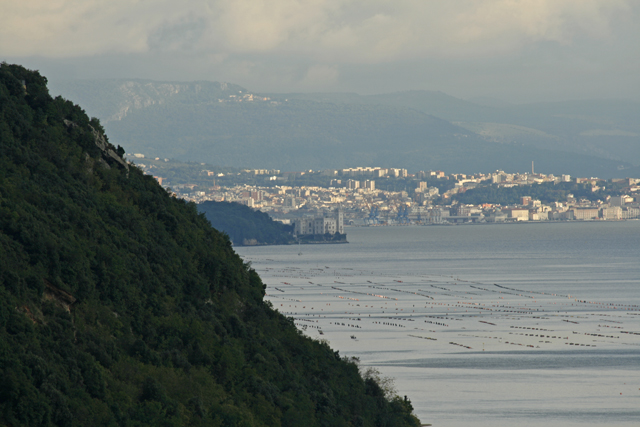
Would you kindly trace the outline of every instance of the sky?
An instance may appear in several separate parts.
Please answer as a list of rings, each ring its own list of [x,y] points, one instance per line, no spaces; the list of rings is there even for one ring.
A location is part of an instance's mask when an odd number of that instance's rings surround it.
[[[208,80],[236,83],[256,92],[353,92],[368,94],[408,90],[438,90],[462,98],[489,97],[516,103],[593,98],[640,98],[640,0],[235,0],[0,0],[0,60],[38,70],[50,80],[84,78],[135,78],[177,81]]]

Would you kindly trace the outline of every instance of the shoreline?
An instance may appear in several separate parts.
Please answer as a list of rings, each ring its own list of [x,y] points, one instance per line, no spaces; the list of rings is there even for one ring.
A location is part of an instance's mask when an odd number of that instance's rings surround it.
[[[578,220],[561,220],[513,221],[491,222],[476,222],[446,223],[404,224],[388,224],[366,225],[345,225],[344,228],[374,228],[397,227],[413,227],[436,226],[466,226],[471,225],[475,226],[486,225],[503,225],[526,224],[560,224],[583,223],[615,223],[631,221],[640,221],[638,218],[633,218],[629,219],[609,220],[600,219]]]

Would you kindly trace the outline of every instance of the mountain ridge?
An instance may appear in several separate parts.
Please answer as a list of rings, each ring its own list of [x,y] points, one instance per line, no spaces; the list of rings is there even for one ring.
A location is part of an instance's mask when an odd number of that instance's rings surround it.
[[[465,173],[487,172],[499,169],[515,171],[527,170],[532,160],[546,173],[586,176],[622,177],[627,170],[640,163],[640,134],[633,119],[635,105],[611,101],[609,106],[585,105],[575,102],[517,106],[502,108],[477,105],[437,91],[409,91],[387,94],[362,96],[354,93],[294,94],[256,94],[237,85],[226,91],[220,91],[220,83],[209,83],[219,89],[196,93],[196,83],[179,83],[189,88],[178,96],[158,97],[139,108],[131,108],[121,120],[109,120],[106,124],[109,134],[128,150],[158,156],[243,167],[296,170],[350,167],[359,164],[376,164],[387,167],[402,167],[412,170],[442,169]],[[149,94],[143,87],[169,84],[146,81],[137,83],[142,95],[133,96],[128,105]],[[109,104],[85,91],[78,96],[89,104]],[[103,112],[102,119],[115,116]]]

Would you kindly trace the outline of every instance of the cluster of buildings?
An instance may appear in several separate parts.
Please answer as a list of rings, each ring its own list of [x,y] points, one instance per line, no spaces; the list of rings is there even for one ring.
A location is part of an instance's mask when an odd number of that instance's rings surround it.
[[[507,173],[501,171],[485,174],[446,174],[441,171],[421,171],[410,175],[406,169],[371,167],[358,167],[338,170],[295,172],[300,175],[313,174],[325,176],[328,186],[299,186],[274,183],[263,186],[246,184],[223,187],[214,185],[206,188],[192,184],[170,186],[178,196],[197,203],[208,200],[237,202],[268,213],[275,219],[288,223],[295,223],[296,234],[343,234],[343,224],[354,225],[435,224],[579,220],[619,220],[640,218],[640,179],[630,178],[606,181],[598,178],[574,178],[568,175],[559,176],[530,173]],[[594,192],[614,184],[624,189],[624,195],[607,197],[603,200],[592,201],[569,194],[565,200],[547,203],[525,196],[516,204],[505,206],[488,203],[469,205],[458,203],[455,196],[478,187],[488,186],[503,188],[565,182],[584,184]],[[376,183],[391,178],[403,178],[411,186],[403,191],[389,191],[378,189]],[[244,174],[263,175],[266,182],[274,176],[279,179],[288,174],[275,170],[257,170],[243,170]]]
[[[335,169],[331,169],[322,171],[323,174],[331,176],[356,177],[378,178],[391,177],[397,178],[400,177],[408,177],[408,173],[407,169],[372,167],[357,167],[355,168],[349,168],[337,170]]]
[[[534,200],[529,197],[522,197],[520,204],[509,206],[502,206],[489,204],[477,205],[470,205],[456,204],[452,206],[436,207],[428,210],[427,223],[461,223],[472,222],[476,223],[534,221],[587,220],[619,220],[640,218],[640,197],[620,196],[610,197],[609,200],[592,202],[585,199],[577,200],[570,194],[565,202],[554,202],[550,204],[544,204],[538,200]]]
[[[238,94],[234,94],[230,95],[226,98],[222,98],[218,99],[218,103],[233,102],[243,102],[266,101],[270,101],[270,98],[268,97],[261,96],[250,93],[243,93],[243,91],[238,91]]]

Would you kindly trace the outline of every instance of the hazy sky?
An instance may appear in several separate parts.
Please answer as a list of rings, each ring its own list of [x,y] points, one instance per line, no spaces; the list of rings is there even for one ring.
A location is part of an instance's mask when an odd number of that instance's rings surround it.
[[[209,80],[233,82],[255,91],[351,91],[364,94],[414,89],[440,90],[462,98],[489,96],[515,102],[603,97],[640,97],[640,0],[211,0],[0,0],[0,59],[38,69],[51,79],[120,77],[165,80]]]

